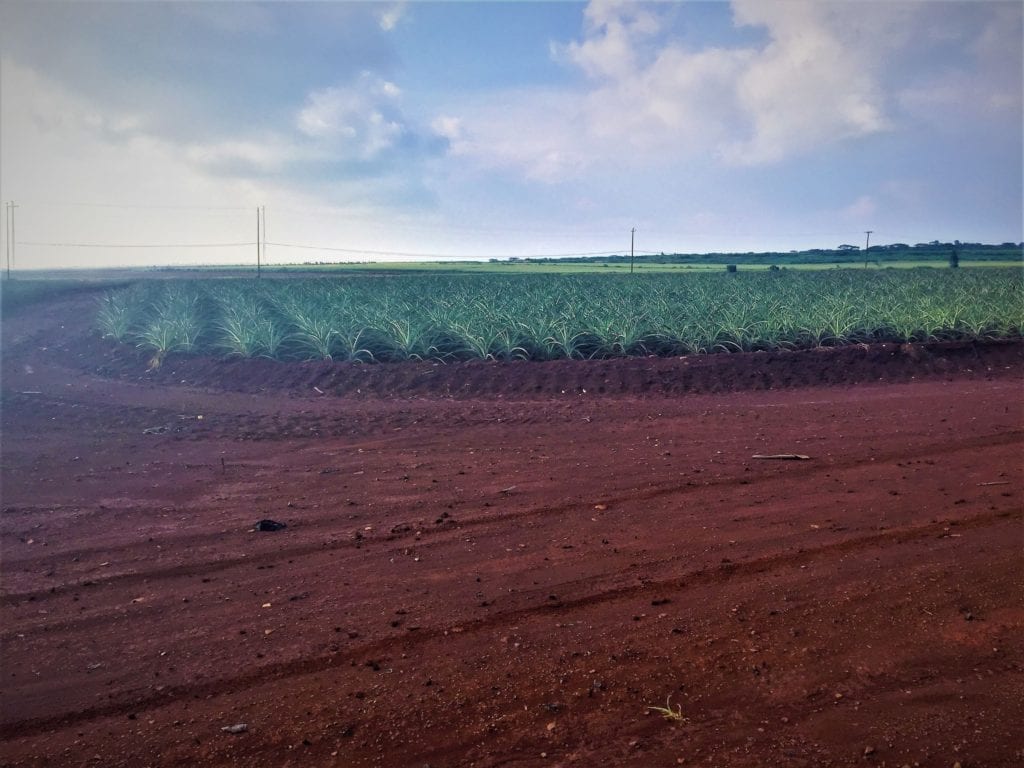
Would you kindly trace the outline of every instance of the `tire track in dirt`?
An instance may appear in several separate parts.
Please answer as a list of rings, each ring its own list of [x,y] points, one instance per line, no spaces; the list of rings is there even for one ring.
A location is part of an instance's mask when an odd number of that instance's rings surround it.
[[[574,608],[601,603],[653,589],[683,588],[691,584],[710,584],[721,583],[738,576],[764,574],[787,567],[806,565],[827,555],[840,555],[869,549],[873,544],[898,545],[948,532],[948,524],[945,520],[939,522],[899,527],[864,535],[848,537],[814,547],[802,547],[796,552],[783,552],[747,560],[730,561],[711,568],[696,569],[683,576],[666,579],[651,579],[638,583],[552,604],[551,609],[563,606]],[[973,530],[1013,519],[1024,520],[1024,510],[1013,508],[993,511],[972,517],[957,519],[957,530]],[[644,568],[666,565],[681,561],[690,555],[643,561]],[[592,584],[593,579],[565,583]]]
[[[164,392],[155,384],[134,384],[120,385],[99,379],[92,383],[99,392],[93,395],[91,386],[80,384],[64,393],[25,394],[22,390],[5,389],[0,399],[10,418],[17,418],[18,407],[61,409],[69,421],[110,416],[111,431],[135,435],[150,427],[166,427],[166,432],[153,438],[187,441],[227,440],[245,442],[270,442],[306,437],[319,440],[323,437],[367,439],[384,444],[403,440],[405,433],[387,439],[378,433],[386,429],[397,431],[463,428],[492,425],[515,426],[566,424],[597,416],[601,405],[595,401],[566,403],[564,412],[548,411],[543,417],[530,415],[518,401],[470,404],[445,400],[358,398],[310,398],[296,394],[255,396],[212,392],[196,397],[193,390],[169,388]],[[175,408],[165,406],[169,392],[177,399]],[[205,416],[201,423],[194,418],[194,413]]]
[[[391,525],[391,532],[374,535],[361,534],[360,540],[346,537],[276,549],[272,552],[248,553],[234,557],[187,562],[170,567],[120,573],[61,584],[48,588],[0,595],[0,605],[14,605],[26,601],[42,601],[74,589],[113,585],[131,585],[155,579],[174,578],[186,575],[207,575],[250,564],[259,556],[261,563],[276,563],[317,553],[354,549],[381,543],[398,546],[415,537],[421,544],[443,542],[465,531],[491,526],[502,526],[512,521],[559,515],[579,509],[586,504],[573,501],[483,516],[460,518],[455,526],[443,529],[421,528],[408,521],[396,520]],[[805,478],[879,462],[916,459],[937,456],[948,456],[993,446],[1007,446],[1024,442],[1024,430],[1009,430],[1004,433],[922,446],[915,450],[876,454],[867,459],[811,464],[801,463],[801,476]],[[627,490],[618,495],[602,496],[603,502],[612,505],[648,501],[677,495],[682,497],[705,491],[741,485],[748,489],[756,488],[759,483],[779,481],[778,473],[766,472],[704,481],[690,485],[680,485],[675,482],[638,491]],[[174,544],[214,541],[223,534],[217,530],[210,533],[172,539]],[[134,542],[118,547],[101,549],[104,553],[131,552],[136,546]],[[7,559],[8,566],[29,567],[33,559]],[[328,516],[307,519],[303,526],[311,528]],[[84,549],[68,551],[73,555],[91,551]],[[491,501],[504,498],[499,494],[491,497]]]
[[[170,686],[158,692],[67,713],[0,724],[0,740],[32,736],[104,717],[123,715],[166,705],[179,700],[229,695],[277,680],[320,673],[389,651],[399,646],[420,645],[446,636],[455,628],[461,633],[472,633],[515,624],[532,615],[541,614],[565,615],[581,608],[628,599],[645,592],[686,589],[695,585],[712,585],[800,566],[833,556],[884,547],[896,546],[944,533],[947,523],[940,522],[892,529],[877,533],[853,537],[792,553],[778,553],[722,565],[713,569],[699,569],[666,579],[615,586],[575,598],[512,609],[449,626],[421,629],[414,633],[383,638],[350,651],[310,657],[300,657],[276,664],[268,664],[234,676],[210,680],[203,683]],[[1024,519],[1024,511],[1013,508],[959,519],[958,530],[970,530]]]

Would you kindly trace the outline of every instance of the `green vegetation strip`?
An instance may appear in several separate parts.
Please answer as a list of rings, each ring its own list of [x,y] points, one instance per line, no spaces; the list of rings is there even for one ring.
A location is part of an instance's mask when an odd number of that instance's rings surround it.
[[[295,360],[326,359],[375,362],[426,359],[448,360],[575,359],[807,348],[855,343],[1017,338],[1024,327],[1024,278],[1018,269],[948,270],[765,272],[703,274],[483,276],[408,275],[270,280],[154,280],[105,294],[100,302],[96,323],[103,336],[147,350],[156,364],[172,352]]]

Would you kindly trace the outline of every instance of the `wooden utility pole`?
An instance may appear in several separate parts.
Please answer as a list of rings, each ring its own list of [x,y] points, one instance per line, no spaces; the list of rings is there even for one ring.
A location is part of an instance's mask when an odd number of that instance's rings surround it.
[[[261,278],[261,208],[257,205],[257,238],[256,242],[257,252],[257,277]]]
[[[630,270],[630,274],[634,274],[634,249],[635,233],[636,229],[634,226],[631,230],[631,253]]]
[[[6,276],[9,281],[10,277],[10,202],[5,202],[5,247],[6,269]]]
[[[7,208],[7,231],[6,254],[6,276],[9,281],[11,278],[11,269],[12,263],[15,257],[15,231],[14,210],[18,207],[12,200],[6,204]]]
[[[865,263],[864,265],[866,269],[868,265],[868,255],[870,236],[873,232],[872,230],[867,230],[869,231],[865,231],[866,236],[865,253]]]

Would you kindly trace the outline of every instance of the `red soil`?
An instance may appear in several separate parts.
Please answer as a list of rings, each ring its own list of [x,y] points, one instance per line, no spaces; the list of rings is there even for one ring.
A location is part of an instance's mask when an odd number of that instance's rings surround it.
[[[3,323],[2,581],[3,701],[0,723],[1,765],[488,766],[1012,766],[1024,760],[1024,602],[1022,598],[1022,345],[864,349],[584,363],[367,366],[171,359],[148,375],[142,358],[92,338],[83,326],[92,304],[74,297],[21,313]],[[262,517],[288,523],[282,532],[251,532]],[[754,454],[806,453],[808,461],[757,460]],[[650,709],[667,702],[686,718],[675,722]]]

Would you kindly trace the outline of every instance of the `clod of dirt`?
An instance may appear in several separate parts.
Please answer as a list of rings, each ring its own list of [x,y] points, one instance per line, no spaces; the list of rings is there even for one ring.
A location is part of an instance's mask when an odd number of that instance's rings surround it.
[[[279,522],[269,519],[264,519],[257,522],[254,529],[258,531],[269,532],[280,531],[288,526],[284,523]]]
[[[240,734],[245,732],[248,730],[248,726],[245,722],[223,727],[222,726],[221,730],[230,734]]]

